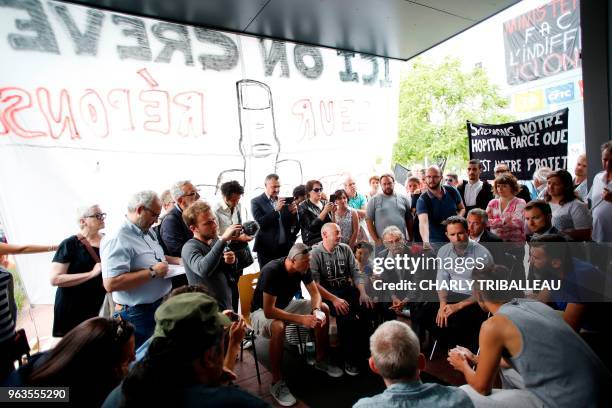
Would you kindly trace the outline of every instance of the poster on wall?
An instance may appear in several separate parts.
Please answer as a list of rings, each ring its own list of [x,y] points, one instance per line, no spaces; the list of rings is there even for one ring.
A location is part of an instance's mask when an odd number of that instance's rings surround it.
[[[542,6],[504,22],[503,27],[506,73],[506,77],[508,85],[516,85],[552,76],[581,67],[581,48],[579,0],[554,0]]]
[[[149,188],[160,193],[177,181],[188,179],[198,186],[205,201],[217,200],[220,183],[236,179],[246,187],[242,205],[248,210],[250,198],[262,191],[265,175],[275,172],[281,176],[281,194],[289,195],[294,187],[310,179],[320,179],[326,188],[336,187],[347,170],[367,180],[378,161],[390,162],[391,146],[396,135],[399,88],[399,62],[380,57],[223,32],[52,1],[0,2],[0,52],[4,59],[0,67],[0,215],[10,243],[56,243],[77,232],[76,207],[98,203],[108,215],[106,222],[108,232],[122,223],[130,194]],[[17,265],[32,303],[53,303],[53,291],[47,280],[51,254],[18,257]],[[49,214],[43,220],[31,214]]]
[[[470,159],[479,159],[483,166],[482,178],[490,180],[495,178],[494,167],[499,163],[506,163],[514,176],[520,180],[531,180],[534,172],[541,167],[549,167],[554,170],[567,169],[568,141],[568,108],[520,121],[501,124],[482,124],[467,122],[470,155]]]

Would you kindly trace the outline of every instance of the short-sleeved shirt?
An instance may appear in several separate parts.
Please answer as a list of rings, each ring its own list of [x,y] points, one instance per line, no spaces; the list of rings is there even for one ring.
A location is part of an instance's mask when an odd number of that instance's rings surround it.
[[[428,190],[420,196],[417,202],[416,209],[417,215],[424,214],[428,214],[429,238],[429,242],[448,242],[445,232],[445,226],[442,224],[448,217],[456,215],[458,207],[461,202],[461,197],[458,190],[451,186],[443,186],[443,197],[439,199]]]
[[[391,195],[387,195],[380,193],[370,199],[367,205],[366,215],[368,219],[372,220],[378,236],[382,239],[382,234],[385,228],[392,225],[397,226],[406,238],[406,219],[410,214],[410,203],[408,197],[394,193]]]
[[[588,197],[591,201],[591,205],[593,222],[592,239],[597,242],[603,242],[608,243],[612,242],[612,222],[609,221],[612,219],[612,203],[607,201],[603,200],[602,195],[605,187],[612,191],[612,182],[606,183],[607,174],[606,171],[602,171],[595,176],[593,180],[593,184],[588,194]]]
[[[576,199],[562,205],[556,204],[549,202],[552,212],[552,225],[560,231],[571,229],[592,229],[592,218],[586,204]]]
[[[416,408],[435,407],[444,407],[471,408],[474,406],[467,394],[459,388],[439,385],[432,383],[421,383],[419,380],[405,383],[402,382],[389,385],[383,393],[371,397],[359,399],[353,406],[355,408],[369,408],[380,407],[395,408],[412,407]]]
[[[437,272],[437,282],[446,281],[454,281],[458,283],[458,289],[453,292],[469,295],[472,293],[469,285],[459,282],[464,281],[472,282],[472,272],[474,267],[489,265],[493,263],[493,259],[489,251],[482,245],[469,240],[462,256],[458,255],[452,243],[445,244],[438,252],[437,256],[441,261],[441,267]]]
[[[310,269],[303,273],[295,273],[289,274],[284,265],[285,257],[268,262],[262,269],[255,291],[250,311],[254,311],[263,308],[263,292],[276,297],[275,307],[281,309],[285,309],[295,294],[300,288],[300,281],[307,285],[314,281]]]
[[[367,200],[365,196],[357,192],[354,197],[348,199],[348,206],[354,209],[355,209],[359,210],[364,208],[367,204]]]
[[[102,239],[100,252],[102,264],[102,278],[110,278],[134,271],[146,269],[159,262],[165,262],[163,250],[152,231],[143,232],[140,228],[127,219],[115,234],[106,236]],[[154,303],[171,291],[172,284],[170,279],[161,279],[157,278],[150,280],[135,288],[112,292],[114,303],[131,306]]]
[[[53,331],[53,336],[61,337],[77,325],[90,318],[98,316],[106,292],[102,283],[102,276],[98,275],[94,278],[74,286],[57,288],[55,297]],[[68,264],[67,274],[73,274],[89,272],[94,268],[96,262],[91,256],[84,245],[80,242],[77,236],[73,235],[61,242],[52,261],[63,264]],[[99,256],[100,248],[92,247],[95,253]]]

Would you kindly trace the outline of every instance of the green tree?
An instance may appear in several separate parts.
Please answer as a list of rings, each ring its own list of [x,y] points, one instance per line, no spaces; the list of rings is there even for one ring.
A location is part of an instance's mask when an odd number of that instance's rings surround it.
[[[439,65],[428,64],[419,59],[414,60],[411,70],[402,78],[400,88],[399,123],[399,135],[393,149],[393,158],[396,163],[407,165],[417,162],[423,162],[427,156],[431,162],[436,162],[444,166],[448,160],[465,163],[469,157],[466,124],[467,120],[480,123],[503,123],[513,119],[502,111],[508,104],[507,99],[499,95],[497,86],[491,83],[485,71],[477,67],[468,72],[462,71],[460,60],[448,57]]]

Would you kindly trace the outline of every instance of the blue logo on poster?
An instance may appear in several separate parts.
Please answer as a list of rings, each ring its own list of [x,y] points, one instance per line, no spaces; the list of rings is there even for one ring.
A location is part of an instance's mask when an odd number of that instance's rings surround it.
[[[545,89],[547,104],[557,104],[570,101],[574,99],[574,83],[570,82],[565,84]]]

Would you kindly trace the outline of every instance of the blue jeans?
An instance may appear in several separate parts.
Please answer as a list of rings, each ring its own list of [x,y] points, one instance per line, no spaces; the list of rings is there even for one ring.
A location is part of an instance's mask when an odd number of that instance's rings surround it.
[[[155,323],[154,314],[157,308],[161,304],[162,298],[150,304],[143,304],[132,306],[122,306],[120,310],[114,312],[113,317],[117,318],[118,316],[134,325],[135,329],[135,347],[136,349],[149,338],[152,336],[155,328]]]

